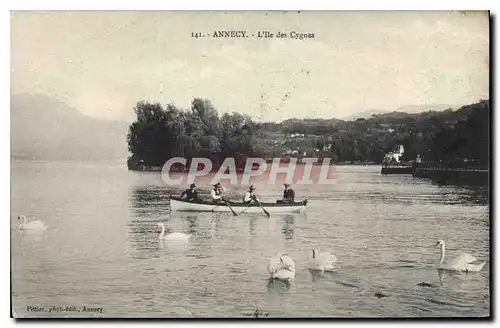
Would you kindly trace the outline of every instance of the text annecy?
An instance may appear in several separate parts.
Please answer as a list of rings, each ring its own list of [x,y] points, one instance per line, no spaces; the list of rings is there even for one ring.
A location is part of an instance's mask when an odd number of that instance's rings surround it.
[[[225,30],[217,31],[218,30],[214,31],[212,36],[215,37],[223,38],[226,37],[234,38],[234,37],[238,38],[242,38],[247,36],[246,33],[246,31],[233,31],[235,30],[227,31]]]

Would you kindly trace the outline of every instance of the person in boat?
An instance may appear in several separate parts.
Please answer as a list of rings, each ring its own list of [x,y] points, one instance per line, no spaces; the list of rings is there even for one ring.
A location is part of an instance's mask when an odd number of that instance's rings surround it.
[[[199,201],[199,199],[196,189],[195,191],[196,186],[193,182],[190,186],[190,188],[182,192],[180,198],[182,199],[185,195],[186,197],[186,199],[190,201]]]
[[[295,201],[295,194],[294,190],[290,188],[290,184],[286,183],[284,185],[283,199],[282,200],[278,200],[277,203],[283,204],[284,203],[294,203]]]
[[[258,199],[254,193],[253,193],[256,189],[252,184],[249,188],[249,190],[245,195],[243,201],[244,203],[249,204],[253,201],[258,201]]]
[[[212,188],[211,195],[212,201],[216,203],[223,202],[224,200],[223,195],[223,191],[224,193],[225,189],[220,183],[216,183],[218,184],[215,184],[213,190]]]

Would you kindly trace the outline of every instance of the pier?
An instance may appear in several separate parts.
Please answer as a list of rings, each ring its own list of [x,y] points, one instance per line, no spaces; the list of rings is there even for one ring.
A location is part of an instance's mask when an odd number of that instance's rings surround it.
[[[381,171],[381,174],[406,174],[410,175],[414,174],[415,170],[415,166],[414,164],[394,163],[383,164]]]
[[[449,167],[440,165],[424,163],[420,163],[415,166],[413,177],[429,179],[437,183],[442,184],[472,185],[488,185],[490,180],[490,168],[473,166],[465,167]]]

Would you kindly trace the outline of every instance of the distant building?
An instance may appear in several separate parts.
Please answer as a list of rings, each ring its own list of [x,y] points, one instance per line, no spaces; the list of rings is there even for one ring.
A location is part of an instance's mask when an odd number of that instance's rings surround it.
[[[384,162],[397,162],[397,163],[401,162],[402,157],[404,154],[404,149],[403,145],[398,145],[394,150],[393,152],[390,152],[386,154],[385,153]]]

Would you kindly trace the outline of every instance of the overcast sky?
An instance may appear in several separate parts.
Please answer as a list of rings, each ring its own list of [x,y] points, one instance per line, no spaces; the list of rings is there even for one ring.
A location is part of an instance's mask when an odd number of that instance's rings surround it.
[[[176,12],[16,12],[11,15],[11,92],[41,94],[62,100],[87,115],[103,118],[133,120],[133,105],[139,100],[160,101],[160,85],[163,84],[163,103],[173,102],[180,107],[188,107],[193,97],[206,97],[223,112],[239,111],[266,120],[280,120],[293,117],[344,117],[369,109],[392,109],[406,105],[435,104],[465,104],[488,98],[489,86],[489,21],[485,12],[300,12]],[[272,31],[314,33],[315,38],[301,41],[289,39],[259,39],[250,35],[265,30]],[[192,38],[191,32],[212,33],[216,30],[245,30],[251,37],[242,39]]]

